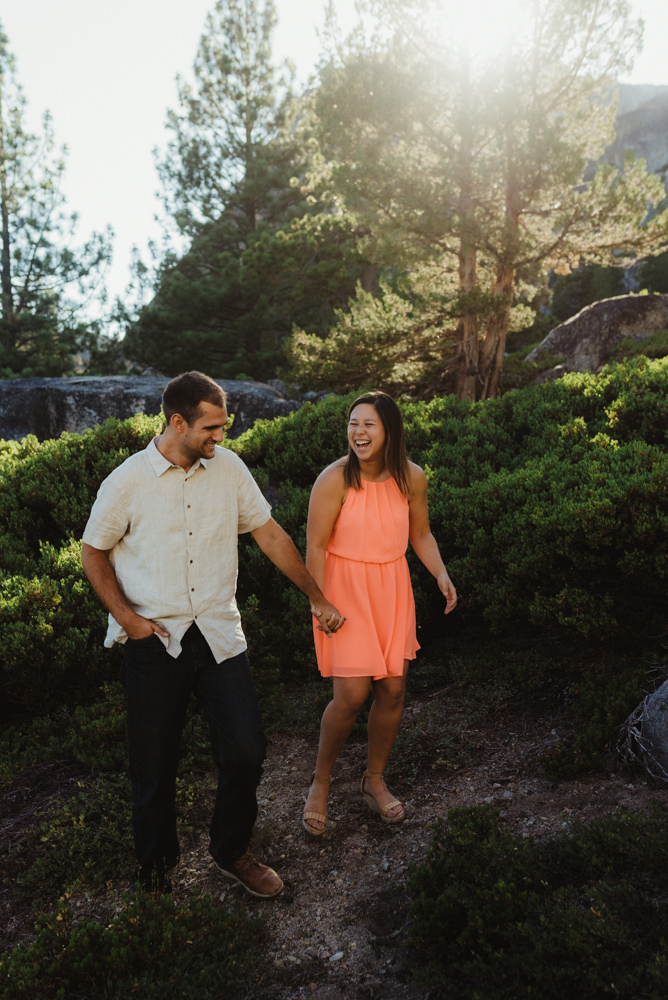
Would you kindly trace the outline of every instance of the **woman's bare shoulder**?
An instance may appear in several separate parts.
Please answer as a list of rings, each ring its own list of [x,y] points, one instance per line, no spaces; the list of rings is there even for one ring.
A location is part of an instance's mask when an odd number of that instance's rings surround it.
[[[413,492],[426,489],[427,483],[427,478],[425,473],[421,467],[409,460],[408,464],[411,480],[411,484]]]
[[[346,458],[344,457],[332,463],[321,472],[317,478],[315,485],[333,488],[339,485],[343,486],[344,483],[343,472],[346,462]]]

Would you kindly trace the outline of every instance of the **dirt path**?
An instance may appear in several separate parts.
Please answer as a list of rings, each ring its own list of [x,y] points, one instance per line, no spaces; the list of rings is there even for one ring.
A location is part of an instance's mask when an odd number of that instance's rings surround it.
[[[200,827],[183,841],[183,859],[174,874],[175,901],[184,903],[197,887],[226,907],[240,900],[266,916],[268,932],[264,965],[243,1000],[319,1000],[371,998],[425,1000],[425,994],[411,979],[401,944],[405,939],[409,904],[403,887],[412,863],[419,864],[428,850],[434,822],[454,807],[494,802],[508,828],[523,837],[542,838],[558,833],[573,817],[586,822],[622,808],[639,809],[654,799],[668,811],[668,790],[650,788],[642,774],[620,766],[613,757],[605,758],[599,770],[575,781],[550,782],[541,775],[539,755],[568,733],[568,721],[553,694],[532,703],[488,707],[473,724],[470,699],[450,689],[410,701],[394,756],[395,775],[408,774],[419,758],[423,769],[414,782],[397,776],[388,784],[406,805],[407,820],[399,826],[383,825],[362,799],[359,787],[367,750],[363,738],[349,740],[333,773],[327,830],[323,838],[311,839],[301,827],[301,814],[316,754],[316,738],[280,735],[272,739],[259,792],[260,813],[253,844],[255,855],[278,870],[286,886],[281,896],[273,901],[254,900],[220,874],[207,855],[207,828],[216,776],[211,775],[209,802],[202,803]],[[4,797],[3,827],[9,839],[21,837],[26,815],[59,787],[46,765],[25,776],[31,788],[18,787]],[[121,892],[127,888],[127,873],[119,874],[118,882],[97,898],[82,892],[69,902],[79,913],[106,922],[121,902]],[[28,906],[12,906],[5,892],[2,919],[13,943],[31,936],[34,917]],[[57,773],[60,782],[73,780],[66,769]]]
[[[359,740],[346,745],[333,775],[327,833],[321,838],[313,840],[302,829],[300,818],[316,752],[315,740],[281,737],[272,743],[259,792],[260,814],[254,844],[255,854],[278,870],[286,886],[278,900],[250,904],[265,913],[269,929],[266,970],[246,996],[266,1000],[369,998],[424,1000],[425,993],[412,982],[401,949],[409,907],[403,888],[411,862],[420,863],[427,851],[434,821],[454,807],[492,802],[499,807],[503,821],[517,834],[539,838],[556,834],[572,817],[587,821],[622,808],[637,809],[655,798],[668,810],[668,790],[650,789],[642,776],[621,768],[611,758],[600,772],[575,781],[555,783],[540,778],[536,755],[558,739],[554,723],[525,719],[516,713],[495,720],[492,727],[467,733],[475,748],[475,763],[453,775],[438,768],[426,772],[412,788],[393,787],[405,803],[408,818],[401,826],[386,826],[369,811],[358,790],[365,763],[365,744]],[[232,886],[205,860],[207,839],[204,832],[189,844],[177,880],[177,899],[199,886],[224,903],[246,897],[238,886]],[[418,714],[420,703],[408,710]]]

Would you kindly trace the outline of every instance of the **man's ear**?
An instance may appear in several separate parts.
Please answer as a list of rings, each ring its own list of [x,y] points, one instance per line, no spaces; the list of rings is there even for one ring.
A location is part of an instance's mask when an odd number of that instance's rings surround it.
[[[188,422],[178,413],[174,413],[171,417],[169,424],[178,434],[182,434],[188,429]]]

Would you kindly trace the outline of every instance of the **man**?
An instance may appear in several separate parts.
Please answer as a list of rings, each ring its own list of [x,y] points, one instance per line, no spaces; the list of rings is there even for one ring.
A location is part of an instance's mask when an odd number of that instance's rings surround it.
[[[210,831],[209,851],[218,867],[256,896],[271,898],[283,889],[279,875],[254,859],[248,849],[257,813],[256,791],[267,747],[235,597],[238,559],[237,534],[249,531],[264,553],[308,596],[320,627],[330,637],[345,621],[327,601],[303,563],[291,539],[270,516],[270,508],[243,462],[232,452],[216,447],[223,439],[227,415],[225,394],[216,382],[199,372],[188,372],[170,381],[162,397],[167,429],[145,449],[124,461],[102,484],[83,535],[82,562],[88,578],[110,614],[106,645],[124,642],[123,677],[127,700],[130,766],[133,796],[133,830],[138,863],[137,879],[151,891],[170,891],[168,872],[178,862],[179,848],[176,831],[175,788],[180,739],[190,694],[194,692],[208,715],[212,752],[220,777]]]

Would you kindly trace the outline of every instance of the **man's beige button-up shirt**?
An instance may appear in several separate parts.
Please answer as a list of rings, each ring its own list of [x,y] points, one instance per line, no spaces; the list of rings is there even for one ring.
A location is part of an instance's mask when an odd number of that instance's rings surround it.
[[[124,594],[137,613],[160,624],[169,633],[170,639],[161,638],[171,656],[177,657],[181,651],[181,638],[195,620],[218,662],[236,656],[247,647],[235,598],[238,564],[238,534],[252,531],[269,521],[271,509],[244,463],[231,451],[216,447],[214,459],[198,459],[188,471],[172,464],[158,451],[155,438],[144,451],[131,456],[110,474],[101,485],[82,539],[96,549],[111,550],[110,559]],[[126,641],[127,635],[111,614],[105,645]]]

